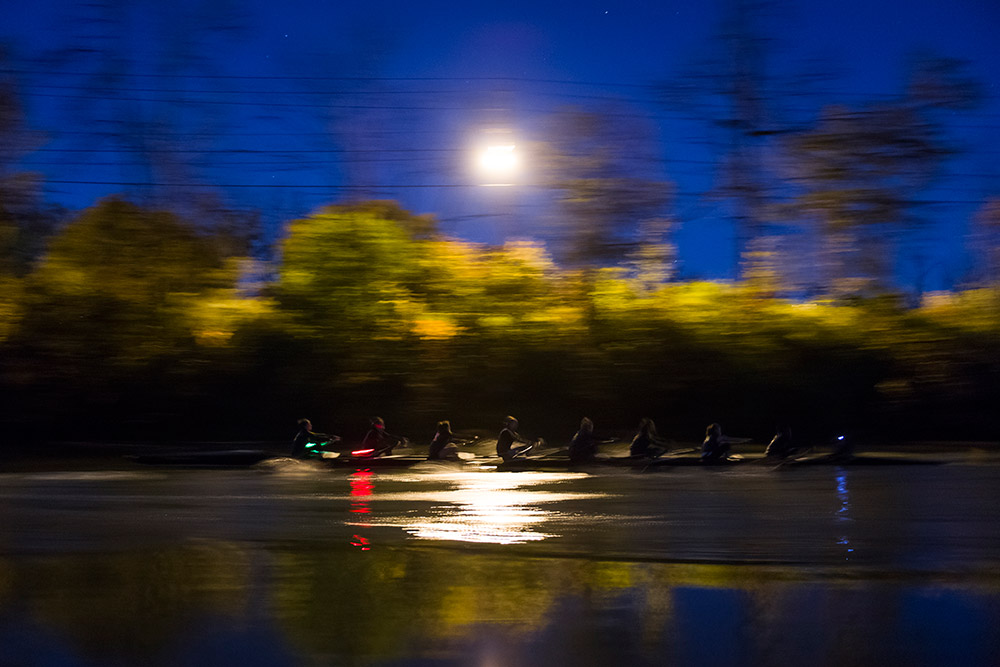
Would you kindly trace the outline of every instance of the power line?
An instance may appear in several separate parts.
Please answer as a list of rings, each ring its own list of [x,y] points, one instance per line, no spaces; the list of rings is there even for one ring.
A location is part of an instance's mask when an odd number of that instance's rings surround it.
[[[403,157],[401,158],[373,158],[369,159],[357,158],[352,158],[337,160],[253,160],[237,162],[214,162],[205,166],[214,167],[232,167],[275,166],[287,166],[291,165],[297,168],[301,166],[316,166],[363,163],[397,163],[424,162],[439,159],[435,157]],[[135,166],[137,161],[71,161],[51,160],[43,161],[26,160],[28,166]]]
[[[256,89],[178,88],[120,86],[93,86],[46,84],[32,84],[32,90],[20,93],[25,95],[61,97],[54,93],[39,93],[35,89],[78,91],[84,89],[91,94],[146,93],[165,93],[169,94],[198,95],[206,94],[223,96],[242,95],[323,96],[350,96],[425,95],[429,96],[463,94],[478,94],[484,91],[471,91],[467,88],[435,89],[382,89],[368,90],[336,89],[332,90]],[[649,98],[622,97],[618,95],[607,95],[585,94],[548,90],[533,90],[529,91],[516,91],[533,96],[557,97],[626,103],[663,105],[665,101],[654,96]],[[780,110],[814,110],[816,105],[796,106],[782,104]],[[728,103],[707,103],[703,100],[695,106],[732,106]],[[823,94],[829,95],[844,94],[833,91],[816,91],[816,95]],[[650,85],[651,92],[662,93],[662,86]],[[846,95],[863,95],[861,92]]]
[[[194,132],[183,132],[184,137],[261,137],[266,136],[311,137],[332,138],[336,136],[336,132],[328,131],[274,132],[234,132],[226,130],[219,132],[198,131]],[[68,130],[58,129],[58,135],[109,136],[121,136],[121,131],[105,130]],[[379,130],[378,135],[395,134],[452,134],[446,129],[414,129],[412,130]],[[156,138],[161,137],[171,138],[176,137],[179,132],[170,133],[150,132],[143,131],[143,136]],[[119,119],[95,119],[96,123],[121,125],[123,121]],[[45,130],[35,131],[44,136]]]
[[[513,82],[603,87],[610,88],[643,89],[657,88],[656,84],[646,84],[615,82],[603,82],[516,77],[357,77],[301,76],[233,75],[196,74],[180,73],[130,73],[125,76],[137,78],[162,79],[180,79],[286,81],[331,81],[354,82],[459,82],[467,83],[472,82],[494,83],[499,82]],[[1,68],[0,72],[7,74],[92,77],[96,74],[92,72],[37,70],[14,68]]]
[[[484,186],[472,183],[466,184],[360,184],[356,185],[286,184],[217,184],[195,183],[167,183],[130,181],[98,181],[51,179],[45,183],[81,185],[110,185],[130,187],[206,188],[292,188],[315,189],[420,189],[443,188],[450,189],[471,187],[476,188]],[[537,187],[522,185],[518,187]]]
[[[125,78],[221,80],[244,81],[328,81],[374,83],[436,82],[473,83],[521,83],[574,86],[666,92],[672,89],[690,93],[690,86],[674,84],[664,81],[633,83],[617,81],[597,81],[504,76],[485,77],[480,76],[424,77],[372,77],[261,75],[244,75],[129,72],[121,75]],[[899,99],[902,93],[873,93],[868,91],[822,90],[809,87],[803,91],[796,91],[795,95],[812,94],[825,94],[862,97],[870,99]],[[36,76],[40,75],[52,77],[93,77],[98,73],[75,71],[38,70],[19,68],[0,68],[0,73]]]
[[[272,107],[287,108],[318,109],[380,110],[405,111],[436,111],[469,110],[468,106],[415,106],[348,104],[325,104],[273,102],[257,100],[253,101],[227,100],[190,100],[132,97],[108,97],[92,95],[77,95],[46,93],[36,93],[28,91],[21,94],[25,96],[83,100],[92,100],[108,102],[143,102],[173,104],[209,104],[235,106]],[[479,110],[488,109],[484,107]]]
[[[415,153],[462,154],[471,153],[469,148],[420,148],[398,149],[341,149],[337,148],[321,149],[284,148],[264,149],[186,149],[154,148],[146,149],[129,147],[115,148],[60,148],[46,147],[35,149],[31,153],[70,154],[93,154],[154,155],[158,154],[177,155],[209,155],[213,154],[230,155],[267,155],[271,156],[309,154],[410,154]],[[672,157],[663,159],[651,157],[636,156],[631,159],[638,162],[657,163],[686,163],[714,165],[719,161]],[[434,159],[433,158],[401,158],[395,161]],[[31,155],[24,157],[24,161],[32,161]],[[234,162],[229,164],[239,165],[247,162]]]
[[[364,104],[281,102],[262,100],[245,101],[241,100],[182,99],[160,98],[61,94],[25,91],[22,96],[33,97],[111,102],[132,102],[162,104],[195,104],[261,108],[266,106],[275,108],[368,111],[468,111],[472,112],[493,110],[493,107],[462,105],[455,106],[433,105]],[[641,113],[605,109],[598,112],[602,116],[625,118],[635,118],[649,120],[670,118],[672,114],[680,114],[681,119],[694,121],[698,120],[712,122],[711,118],[698,117],[690,111],[662,108],[662,105],[654,100],[631,100],[635,104],[654,105],[656,109]],[[968,129],[997,129],[1000,125],[980,125],[949,122],[946,127]],[[551,114],[555,112],[551,109],[518,106],[517,111],[541,114]],[[801,107],[798,111],[813,111],[814,107]],[[782,106],[782,111],[791,111],[796,109]]]
[[[432,160],[449,155],[470,153],[469,149],[459,148],[362,149],[300,149],[296,148],[254,149],[145,149],[124,147],[120,148],[39,148],[23,158],[22,162],[38,166],[81,165],[126,165],[134,163],[124,161],[102,162],[91,161],[77,162],[62,160],[36,160],[31,156],[35,153],[65,154],[160,155],[206,155],[255,156],[260,155],[275,156],[266,160],[237,160],[229,162],[215,162],[214,166],[237,167],[252,165],[284,165],[293,159],[291,155],[308,154],[360,155],[381,154],[412,154],[435,153],[439,154],[425,157],[375,157],[370,159],[344,158],[325,160],[295,160],[295,164],[312,165],[340,164],[358,162],[419,162]],[[721,166],[720,160],[673,157],[661,157],[638,156],[631,159],[637,162],[661,164],[667,167],[679,164]],[[1000,173],[948,172],[941,178],[999,178]],[[289,159],[281,160],[274,158],[287,154]],[[789,177],[785,180],[798,180]]]
[[[121,76],[127,78],[166,80],[272,81],[318,81],[364,83],[381,83],[444,82],[467,84],[474,83],[515,83],[557,85],[649,91],[662,94],[674,91],[689,93],[692,89],[688,85],[671,83],[666,81],[638,83],[521,77],[363,77],[263,75],[232,75],[214,74],[129,72]],[[809,95],[832,95],[842,97],[857,97],[870,100],[900,100],[906,96],[902,93],[876,93],[869,91],[853,91],[810,87],[803,91],[796,91],[790,94],[797,97]],[[120,90],[134,92],[200,92],[224,94],[266,94],[272,91],[247,90],[182,89],[97,86],[91,89],[104,90]],[[94,72],[39,70],[16,68],[0,68],[0,73],[35,76],[39,75],[51,77],[93,77],[99,74]],[[363,91],[365,94],[427,94],[463,92],[463,88],[443,91],[423,91],[385,90]],[[293,91],[283,90],[275,93],[308,95],[327,94],[357,94],[362,91]],[[42,88],[71,89],[80,87],[54,84],[38,84]],[[563,95],[556,92],[530,91],[534,94]],[[722,97],[723,93],[709,93],[708,96]],[[621,99],[608,96],[609,101]]]
[[[46,183],[67,185],[108,185],[128,187],[147,187],[216,189],[263,188],[277,188],[286,189],[291,188],[310,189],[345,190],[355,189],[360,190],[436,189],[480,188],[485,187],[477,183],[459,184],[359,184],[344,185],[326,184],[288,184],[284,183],[254,184],[163,183],[150,181],[98,181],[53,179],[45,181]],[[912,200],[906,203],[914,206],[956,204],[982,204],[986,199],[928,199],[926,200]],[[527,184],[521,184],[515,187],[536,189],[543,186]]]
[[[95,93],[102,92],[127,92],[199,94],[218,94],[222,95],[245,94],[315,95],[358,95],[362,91],[349,89],[315,91],[303,90],[275,89],[269,90],[247,89],[229,89],[207,88],[196,89],[188,88],[145,88],[117,86],[105,86],[85,86],[87,91]],[[416,89],[410,90],[379,90],[363,91],[365,95],[398,94],[437,94],[468,93],[468,89],[454,88],[455,89],[439,90]],[[33,88],[39,88],[61,90],[79,90],[85,87],[79,85],[34,84]]]
[[[103,153],[176,154],[276,154],[287,153],[291,154],[308,153],[364,153],[368,152],[389,153],[434,152],[445,153],[464,152],[464,149],[454,148],[398,149],[380,149],[376,150],[356,149],[287,149],[283,148],[267,149],[142,149],[124,147],[126,148],[38,148],[33,152],[58,153]]]

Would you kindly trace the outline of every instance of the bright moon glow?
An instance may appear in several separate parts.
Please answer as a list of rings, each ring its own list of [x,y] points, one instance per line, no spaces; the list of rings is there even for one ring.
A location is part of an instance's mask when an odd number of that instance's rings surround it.
[[[518,157],[515,152],[515,145],[500,145],[496,146],[488,146],[480,156],[480,167],[493,173],[501,173],[508,174],[513,172],[518,167]]]

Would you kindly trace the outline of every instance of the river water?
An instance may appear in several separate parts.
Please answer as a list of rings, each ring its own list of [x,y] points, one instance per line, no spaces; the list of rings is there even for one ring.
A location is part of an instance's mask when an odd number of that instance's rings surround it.
[[[776,470],[747,466],[726,470],[603,471],[599,474],[512,472],[430,463],[400,470],[330,469],[286,460],[241,470],[147,468],[127,462],[89,470],[54,469],[0,473],[0,665],[478,665],[1000,665],[1000,466],[991,464]]]

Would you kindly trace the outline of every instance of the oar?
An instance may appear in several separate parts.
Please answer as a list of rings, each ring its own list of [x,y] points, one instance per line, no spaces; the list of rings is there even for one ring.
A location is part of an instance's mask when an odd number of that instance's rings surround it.
[[[653,458],[642,468],[642,472],[646,472],[648,469],[655,461],[665,459],[674,458],[684,454],[694,453],[700,450],[699,448],[695,448],[684,448],[665,452]]]

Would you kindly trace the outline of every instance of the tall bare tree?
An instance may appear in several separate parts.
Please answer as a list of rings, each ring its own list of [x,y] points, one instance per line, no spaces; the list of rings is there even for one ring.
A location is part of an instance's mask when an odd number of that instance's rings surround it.
[[[707,124],[712,142],[719,150],[714,187],[707,194],[709,198],[721,203],[734,228],[733,263],[738,277],[749,279],[763,272],[757,265],[766,257],[759,251],[760,239],[768,234],[775,217],[774,207],[775,175],[770,163],[776,136],[790,130],[779,120],[774,109],[776,78],[769,65],[777,45],[768,32],[767,21],[776,4],[773,0],[724,0],[722,18],[709,56],[683,73],[666,87],[666,101],[671,106],[693,114]]]
[[[557,113],[550,120],[546,143],[534,147],[541,183],[556,193],[559,217],[551,232],[555,255],[569,265],[585,266],[624,259],[645,241],[661,242],[670,225],[657,226],[656,221],[663,220],[674,189],[658,172],[659,164],[652,155],[652,141],[642,127],[623,122],[617,116],[604,112],[569,109]]]
[[[822,249],[817,263],[819,280],[826,292],[870,294],[888,289],[900,238],[910,236],[920,223],[913,209],[919,205],[919,195],[930,185],[946,158],[954,153],[936,113],[943,109],[966,108],[975,102],[975,84],[962,76],[955,61],[935,59],[916,62],[906,93],[895,100],[854,108],[843,106],[826,107],[813,127],[789,137],[785,144],[796,189],[793,205],[805,223],[815,220]]]
[[[41,134],[29,128],[18,90],[18,82],[13,74],[0,74],[0,274],[22,275],[39,255],[45,240],[57,222],[59,212],[43,204],[41,193],[41,174],[23,169],[19,164],[21,159],[32,151],[41,142]],[[0,47],[0,66],[5,65],[8,57],[4,49]]]

